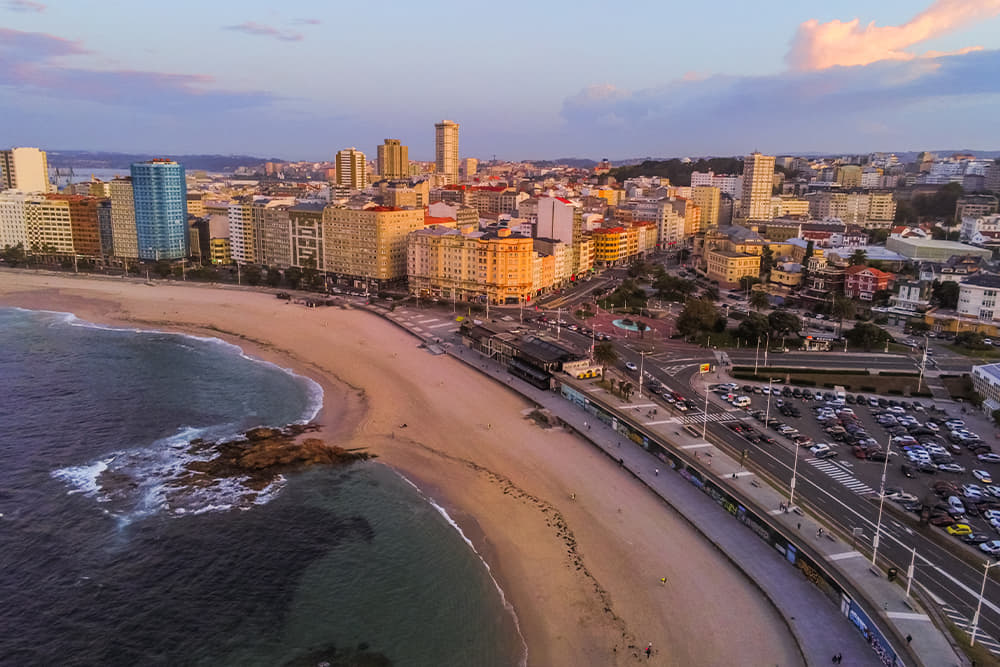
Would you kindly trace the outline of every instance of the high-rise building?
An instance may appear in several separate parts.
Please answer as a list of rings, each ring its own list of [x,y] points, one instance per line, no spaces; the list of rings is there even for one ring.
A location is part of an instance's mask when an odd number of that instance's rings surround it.
[[[471,179],[476,176],[478,169],[478,160],[475,158],[466,158],[461,161],[461,168],[462,176],[466,179]]]
[[[25,193],[45,193],[51,190],[48,176],[47,153],[37,148],[27,147],[16,147],[11,149],[0,151],[0,190],[15,189]]]
[[[754,221],[764,221],[772,219],[771,196],[772,192],[775,157],[762,155],[758,151],[745,158],[744,163],[740,217],[745,220]]]
[[[352,147],[337,152],[335,162],[336,168],[334,184],[337,186],[357,190],[363,189],[367,186],[366,159],[365,154]]]
[[[436,172],[442,175],[447,183],[454,183],[458,182],[459,168],[459,124],[449,120],[444,120],[435,124],[435,162]]]
[[[0,192],[0,249],[8,247],[15,247],[19,245],[26,251],[30,248],[27,235],[25,211],[26,200],[30,197],[22,192]]]
[[[139,258],[146,260],[173,260],[187,258],[189,251],[189,230],[187,218],[185,170],[183,166],[170,159],[156,159],[145,162],[132,163],[131,174],[135,213],[136,233]]]
[[[110,183],[112,254],[116,257],[127,260],[138,258],[138,244],[136,231],[135,212],[132,179],[128,177],[113,179]]]
[[[101,246],[98,215],[98,209],[99,199],[87,196],[49,193],[45,195],[48,200],[66,202],[69,208],[70,226],[74,254],[96,257],[101,256]]]
[[[691,200],[701,209],[701,226],[703,230],[709,227],[717,227],[719,224],[719,212],[721,191],[718,187],[710,186],[694,186],[691,190]]]
[[[25,202],[25,215],[28,246],[31,251],[48,255],[70,256],[74,254],[73,235],[69,202],[65,200],[51,200],[39,194],[27,198]]]
[[[409,209],[397,209],[386,207],[376,207],[361,209],[327,206],[323,213],[324,264],[320,268],[340,280],[351,281],[355,287],[366,287],[376,289],[405,279],[407,270],[407,234],[424,227],[424,212],[423,208]]]
[[[378,175],[384,179],[407,179],[409,175],[408,147],[401,144],[399,139],[385,139],[383,145],[377,146],[377,163]]]

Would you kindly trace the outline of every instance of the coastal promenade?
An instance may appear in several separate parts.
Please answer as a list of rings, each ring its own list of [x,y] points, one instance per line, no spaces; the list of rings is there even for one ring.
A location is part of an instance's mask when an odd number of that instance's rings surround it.
[[[510,375],[500,364],[462,345],[456,333],[457,326],[445,327],[429,322],[430,312],[368,306],[370,310],[388,319],[429,343],[441,338],[440,349],[529,399],[619,463],[624,473],[635,477],[679,513],[747,576],[779,610],[794,634],[807,664],[823,664],[839,653],[849,665],[885,664],[840,608],[781,554],[750,530],[736,523],[731,514],[659,459],[556,392],[540,390]],[[902,664],[948,667],[969,664],[921,605],[871,564],[867,557],[797,507],[786,513],[779,508],[788,499],[715,446],[690,433],[674,420],[652,425],[643,417],[654,404],[633,397],[629,404],[592,384],[580,387],[621,419],[643,427],[694,463],[708,470],[720,486],[727,486],[765,513],[788,534],[794,535],[801,552],[823,561],[826,568],[861,598]],[[705,630],[716,633],[737,619],[720,619],[720,626]]]

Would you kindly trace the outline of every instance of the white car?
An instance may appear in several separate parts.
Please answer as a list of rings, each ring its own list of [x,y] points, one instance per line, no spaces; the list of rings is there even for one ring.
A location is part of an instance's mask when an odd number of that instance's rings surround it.
[[[830,451],[830,446],[824,443],[820,443],[812,446],[808,450],[815,455],[817,455],[822,452]]]
[[[992,453],[981,454],[977,456],[977,459],[982,462],[989,463],[1000,463],[1000,455],[990,452]]]
[[[1000,520],[1000,510],[989,509],[982,512],[982,517],[990,521]]]
[[[972,475],[979,481],[985,484],[991,484],[993,480],[989,472],[979,469],[972,470]]]
[[[1000,540],[990,540],[992,541],[985,542],[979,545],[980,550],[987,554],[992,556],[996,556],[1000,555]]]
[[[1000,486],[994,485],[987,485],[985,488],[986,492],[992,496],[996,497],[1000,497]]]
[[[965,473],[966,469],[965,467],[955,463],[945,463],[938,466],[939,470],[944,472],[959,473]]]
[[[628,360],[625,364],[626,369],[630,371],[634,371],[638,370],[638,368],[633,362],[629,361]]]

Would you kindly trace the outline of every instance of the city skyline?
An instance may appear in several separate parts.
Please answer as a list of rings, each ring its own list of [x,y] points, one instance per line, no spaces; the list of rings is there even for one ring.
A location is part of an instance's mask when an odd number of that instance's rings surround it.
[[[639,4],[625,9],[617,30],[608,32],[597,11],[558,3],[542,9],[515,4],[502,16],[491,15],[488,33],[474,11],[457,12],[446,2],[393,8],[396,28],[361,8],[349,16],[320,2],[294,2],[276,9],[261,1],[242,3],[237,14],[228,6],[198,7],[183,0],[171,6],[116,12],[115,26],[68,2],[0,1],[0,112],[7,118],[5,144],[88,150],[272,154],[290,159],[330,160],[341,147],[354,145],[371,156],[385,137],[398,137],[416,160],[434,160],[433,124],[447,117],[462,125],[461,157],[520,159],[673,156],[718,154],[899,151],[943,147],[1000,150],[1000,121],[994,112],[1000,87],[993,73],[1000,68],[1000,0],[939,0],[916,5],[898,0],[883,3],[841,2],[835,7],[805,7],[792,3],[770,3],[765,9],[728,2],[711,14],[694,8]],[[332,42],[364,59],[364,67],[331,69],[318,66]],[[151,42],[143,26],[156,23],[162,34],[184,31],[183,49]],[[444,62],[427,45],[436,39],[443,48],[463,50],[469,57]],[[448,11],[455,28],[435,38],[438,17]],[[396,39],[394,54],[375,47],[385,38]],[[402,76],[399,54],[407,53],[405,68],[414,75]]]

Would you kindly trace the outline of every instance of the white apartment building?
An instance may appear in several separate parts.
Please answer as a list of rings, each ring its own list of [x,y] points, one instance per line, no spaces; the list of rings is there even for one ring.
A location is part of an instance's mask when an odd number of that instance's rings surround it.
[[[566,243],[572,244],[582,231],[582,212],[579,206],[572,201],[561,197],[539,197],[537,207],[536,237],[554,239]]]
[[[707,186],[719,188],[721,192],[725,193],[734,199],[738,199],[742,196],[743,180],[742,176],[719,174],[710,171],[708,172],[692,172],[691,177],[691,187]]]
[[[961,283],[958,304],[956,310],[959,314],[975,318],[983,322],[992,324],[996,320],[1000,320],[1000,312],[997,308],[998,296],[1000,292],[1000,276],[990,275],[976,275]]]
[[[25,203],[28,197],[25,193],[11,190],[0,194],[0,248],[14,247],[20,244],[25,251],[29,250],[25,213]]]
[[[960,240],[964,242],[972,241],[976,234],[980,232],[1000,232],[1000,214],[978,217],[963,217],[960,229]]]

